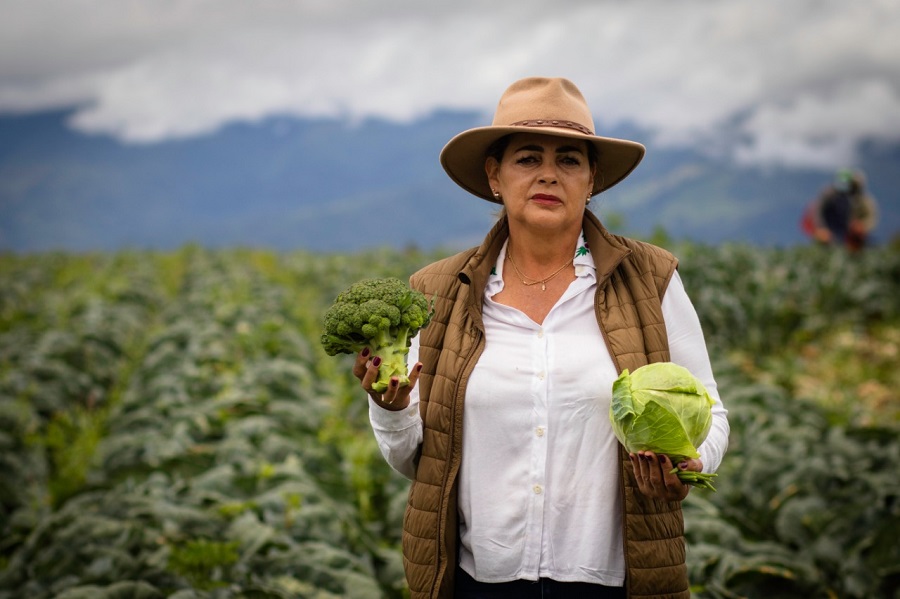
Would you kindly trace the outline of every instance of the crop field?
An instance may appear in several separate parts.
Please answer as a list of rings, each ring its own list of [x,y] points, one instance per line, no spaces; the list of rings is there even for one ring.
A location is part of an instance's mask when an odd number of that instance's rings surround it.
[[[0,599],[400,598],[406,595],[398,540],[408,484],[383,463],[369,428],[366,398],[349,372],[350,356],[327,357],[319,344],[322,312],[341,289],[368,275],[405,277],[440,255],[387,249],[342,255],[185,247],[176,251],[79,254],[0,255]],[[715,483],[718,493],[694,489],[685,502],[689,570],[695,598],[900,598],[900,249],[884,246],[856,255],[812,246],[782,249],[727,246],[678,245],[682,276],[701,318],[732,429],[729,451]]]

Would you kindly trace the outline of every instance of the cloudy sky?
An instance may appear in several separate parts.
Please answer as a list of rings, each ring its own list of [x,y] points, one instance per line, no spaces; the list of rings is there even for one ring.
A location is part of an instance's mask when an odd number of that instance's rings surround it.
[[[342,117],[351,121],[373,115],[407,121],[439,108],[478,110],[490,114],[507,83],[526,75],[566,76],[576,82],[591,102],[599,132],[613,124],[630,122],[650,130],[658,143],[710,147],[743,162],[827,167],[851,163],[858,140],[900,141],[900,1],[889,0],[445,0],[0,0],[0,114],[16,114],[78,105],[71,124],[78,129],[140,144],[203,134],[232,121],[251,121],[275,114]]]

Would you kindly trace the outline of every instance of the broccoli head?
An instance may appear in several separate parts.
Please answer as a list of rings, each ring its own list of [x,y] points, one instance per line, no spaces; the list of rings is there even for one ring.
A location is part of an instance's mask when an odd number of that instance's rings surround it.
[[[378,380],[371,387],[380,393],[386,390],[392,377],[397,376],[402,386],[409,383],[406,359],[412,338],[429,323],[433,314],[432,306],[421,292],[411,289],[402,281],[396,278],[373,278],[359,281],[340,293],[324,316],[324,331],[321,342],[327,354],[331,356],[343,353],[358,353],[368,346],[373,356],[381,357]]]

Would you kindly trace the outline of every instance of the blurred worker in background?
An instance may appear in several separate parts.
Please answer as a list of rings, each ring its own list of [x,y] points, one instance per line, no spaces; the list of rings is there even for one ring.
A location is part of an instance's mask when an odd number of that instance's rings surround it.
[[[860,170],[842,169],[836,172],[834,182],[825,188],[816,199],[809,204],[803,218],[803,230],[817,242],[824,245],[842,244],[852,251],[858,251],[866,245],[877,221],[878,211],[876,202],[865,190],[865,175]]]

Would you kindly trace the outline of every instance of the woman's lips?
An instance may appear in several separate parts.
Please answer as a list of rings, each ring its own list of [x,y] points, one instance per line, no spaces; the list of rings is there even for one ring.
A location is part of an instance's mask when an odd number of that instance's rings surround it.
[[[532,196],[532,200],[541,203],[560,203],[561,201],[557,196],[546,194],[536,194]]]

